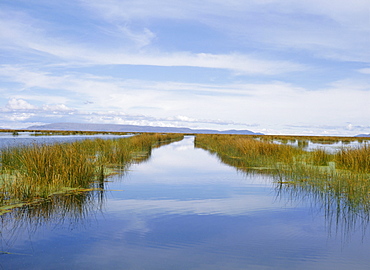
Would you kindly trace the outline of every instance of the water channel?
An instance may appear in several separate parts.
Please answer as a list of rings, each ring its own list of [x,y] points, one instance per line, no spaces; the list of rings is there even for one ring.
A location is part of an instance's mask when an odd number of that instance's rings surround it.
[[[194,137],[188,136],[183,141],[153,149],[151,157],[147,161],[131,166],[129,171],[109,178],[104,184],[104,191],[98,191],[71,196],[61,196],[48,203],[37,206],[21,208],[1,216],[0,253],[0,269],[218,269],[368,269],[370,262],[370,240],[367,225],[369,218],[352,215],[350,219],[330,213],[326,207],[309,194],[301,194],[279,189],[268,175],[254,173],[248,174],[220,162],[217,157],[201,149],[194,148]]]

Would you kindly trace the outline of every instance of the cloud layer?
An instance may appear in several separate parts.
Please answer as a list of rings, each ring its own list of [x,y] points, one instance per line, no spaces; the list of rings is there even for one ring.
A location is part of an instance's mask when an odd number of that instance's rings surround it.
[[[252,127],[253,131],[273,133],[353,135],[368,132],[368,123],[370,92],[369,68],[370,64],[369,9],[367,1],[355,0],[349,8],[347,1],[311,1],[239,1],[225,2],[217,0],[197,1],[116,1],[66,1],[63,5],[39,0],[29,6],[16,2],[5,1],[0,4],[0,53],[3,57],[0,63],[0,127],[24,127],[32,123],[73,122],[88,122],[180,126],[223,129]]]

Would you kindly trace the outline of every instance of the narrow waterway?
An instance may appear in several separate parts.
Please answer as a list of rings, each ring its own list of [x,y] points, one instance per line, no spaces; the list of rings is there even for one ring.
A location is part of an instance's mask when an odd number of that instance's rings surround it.
[[[105,191],[57,198],[53,202],[30,208],[23,208],[1,216],[0,254],[0,269],[217,269],[368,269],[370,262],[370,241],[367,226],[368,217],[354,218],[352,222],[331,216],[325,207],[308,194],[297,194],[288,190],[279,190],[268,175],[246,174],[220,162],[217,157],[201,149],[194,148],[194,137],[187,137],[182,141],[154,149],[149,160],[132,166],[125,174],[112,177],[104,185]]]

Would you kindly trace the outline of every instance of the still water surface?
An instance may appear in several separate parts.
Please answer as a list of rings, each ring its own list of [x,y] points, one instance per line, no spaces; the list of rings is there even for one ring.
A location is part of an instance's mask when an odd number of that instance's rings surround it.
[[[65,143],[72,142],[80,140],[93,139],[99,138],[106,139],[110,139],[126,137],[133,136],[131,135],[104,135],[100,134],[92,135],[49,135],[39,135],[35,136],[33,132],[22,132],[18,135],[13,135],[10,133],[0,132],[0,149],[6,147],[10,147],[22,145],[30,145],[39,143],[46,144],[61,143]]]
[[[216,157],[201,149],[194,148],[193,137],[186,137],[184,140],[153,150],[151,158],[144,163],[133,165],[125,174],[112,177],[103,185],[106,191],[60,198],[53,203],[30,209],[22,209],[2,216],[0,269],[233,269],[370,269],[370,240],[366,221],[368,217],[363,217],[356,223],[330,217],[322,204],[315,202],[311,196],[303,194],[298,195],[288,191],[280,191],[269,176],[256,174],[246,174],[220,162]]]

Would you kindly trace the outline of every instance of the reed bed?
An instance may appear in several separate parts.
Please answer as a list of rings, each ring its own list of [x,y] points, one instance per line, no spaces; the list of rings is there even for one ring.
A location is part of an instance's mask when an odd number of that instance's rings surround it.
[[[285,135],[245,135],[245,136],[256,139],[257,138],[264,141],[283,141],[287,142],[304,141],[308,141],[316,143],[329,144],[331,144],[341,142],[345,143],[347,142],[360,141],[360,142],[369,140],[369,137],[354,137],[332,136],[305,136]]]
[[[334,153],[329,153],[322,149],[317,149],[313,151],[305,151],[299,148],[288,145],[272,143],[271,139],[262,140],[248,136],[236,135],[197,135],[195,143],[196,147],[202,148],[216,154],[224,162],[246,172],[255,172],[272,175],[279,187],[283,185],[287,188],[308,192],[324,200],[334,201],[339,210],[350,209],[359,213],[370,213],[370,148],[367,144],[354,148],[347,148],[343,147],[338,151]]]
[[[269,166],[274,167],[275,164],[284,163],[291,163],[294,157],[303,153],[303,151],[288,145],[282,145],[276,144],[270,141],[263,141],[254,139],[253,137],[240,135],[222,135],[214,134],[210,135],[197,135],[195,142],[196,146],[207,149],[220,155],[225,155],[237,160],[242,161],[245,167],[265,167]]]
[[[50,145],[38,144],[9,148],[0,150],[1,169],[0,178],[0,206],[14,204],[20,202],[27,202],[41,198],[46,198],[54,193],[67,191],[73,189],[81,189],[88,188],[92,182],[98,180],[103,181],[105,177],[112,173],[114,169],[119,166],[121,169],[140,159],[144,159],[150,154],[152,147],[156,147],[163,144],[182,139],[183,134],[143,134],[126,138],[114,139],[99,139],[78,141],[70,143],[63,143]]]
[[[360,173],[370,173],[370,148],[366,143],[363,147],[359,148],[352,149],[348,148],[342,148],[335,156],[335,161],[338,166],[338,168],[342,168],[343,169],[353,171]]]

